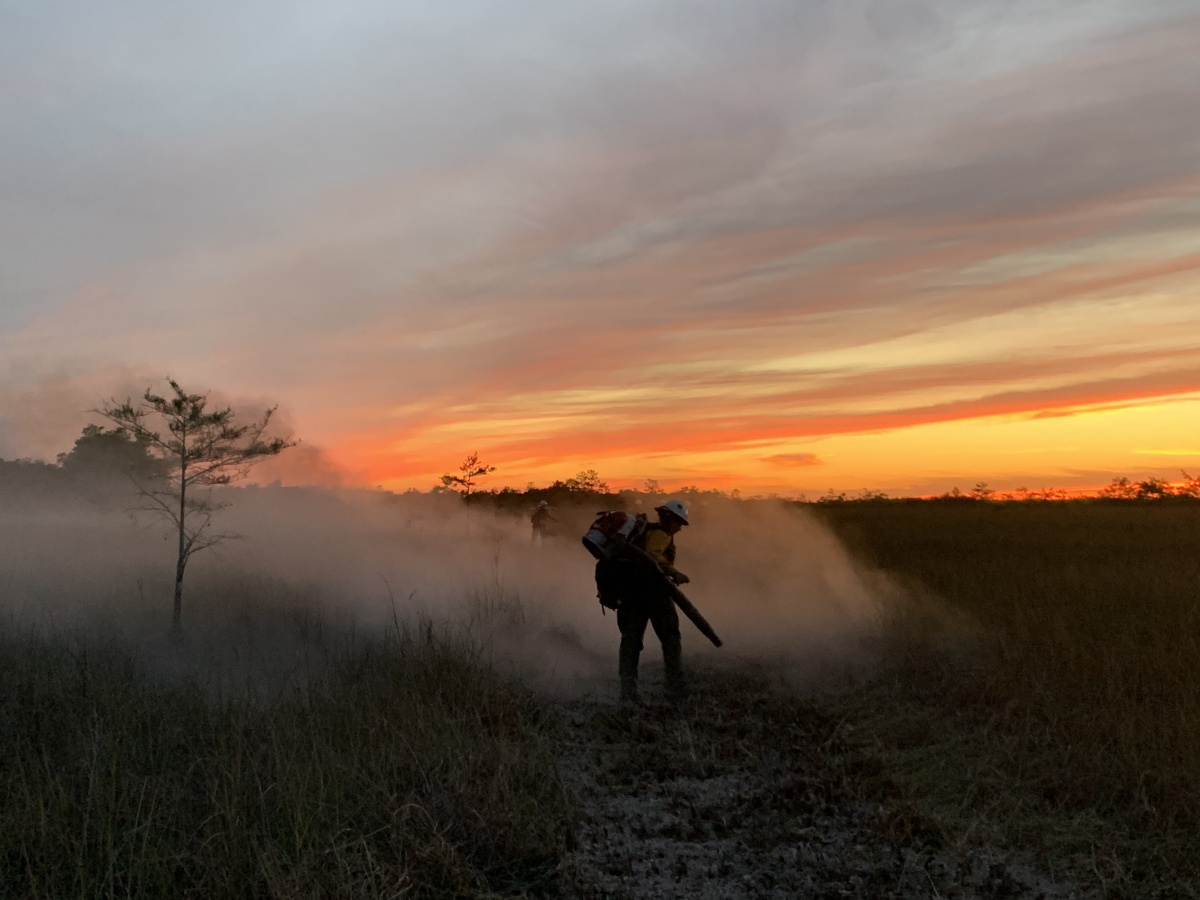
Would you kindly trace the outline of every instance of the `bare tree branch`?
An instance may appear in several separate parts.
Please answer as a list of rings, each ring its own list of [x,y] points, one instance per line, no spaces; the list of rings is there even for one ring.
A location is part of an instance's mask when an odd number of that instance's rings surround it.
[[[181,627],[182,583],[191,556],[239,536],[228,532],[208,533],[215,514],[230,504],[213,499],[210,489],[232,483],[245,477],[256,463],[291,446],[296,442],[281,438],[264,439],[277,408],[272,406],[253,422],[237,424],[232,407],[208,409],[208,394],[188,394],[175,379],[167,379],[171,390],[164,396],[147,389],[139,402],[110,400],[99,412],[128,436],[144,444],[151,455],[163,462],[167,474],[153,481],[133,481],[143,504],[139,509],[153,513],[171,525],[178,539],[173,617],[173,631],[177,636]]]

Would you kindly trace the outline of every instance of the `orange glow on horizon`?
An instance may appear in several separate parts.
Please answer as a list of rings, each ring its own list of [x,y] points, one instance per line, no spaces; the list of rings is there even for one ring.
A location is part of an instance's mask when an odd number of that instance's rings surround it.
[[[634,428],[593,442],[572,432],[553,438],[512,432],[474,443],[443,439],[412,453],[388,452],[370,444],[330,448],[332,456],[363,483],[395,490],[430,488],[468,452],[475,450],[498,471],[485,482],[485,487],[543,485],[594,468],[614,487],[636,488],[652,477],[668,489],[689,485],[748,493],[819,494],[827,490],[883,490],[898,494],[930,495],[957,486],[965,491],[982,480],[996,490],[1059,487],[1080,491],[1099,489],[1115,476],[1178,478],[1180,469],[1200,469],[1200,451],[1186,448],[1200,418],[1200,393],[1162,398],[1130,399],[1034,411],[1012,409],[965,418],[931,413],[901,421],[889,416],[843,422],[839,430],[830,423],[809,423],[810,434],[797,439],[786,428],[765,426],[737,431],[706,431],[702,422],[689,425],[683,439],[692,446],[681,451],[678,436],[641,436]]]

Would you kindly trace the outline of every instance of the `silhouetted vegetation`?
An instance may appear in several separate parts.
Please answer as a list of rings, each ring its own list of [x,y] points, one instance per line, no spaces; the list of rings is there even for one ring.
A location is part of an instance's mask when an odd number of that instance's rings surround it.
[[[150,442],[144,437],[130,434],[123,428],[108,429],[92,424],[85,427],[71,450],[58,456],[58,463],[66,474],[79,479],[110,480],[119,477],[130,477],[140,481],[147,481],[166,475],[167,467],[163,460],[152,455]]]
[[[480,479],[495,471],[495,466],[488,465],[481,462],[478,452],[473,452],[462,461],[458,468],[458,474],[446,474],[441,477],[441,487],[445,489],[455,489],[459,491],[466,502],[470,502],[473,489]]]
[[[96,444],[121,450],[131,443],[153,459],[142,471],[127,466],[127,472],[144,502],[142,510],[162,518],[172,526],[178,540],[174,584],[172,631],[178,636],[182,620],[182,587],[187,565],[196,554],[234,536],[211,530],[214,515],[225,505],[213,497],[210,488],[228,485],[246,476],[254,464],[293,445],[292,441],[264,436],[276,409],[268,409],[257,421],[239,425],[232,407],[208,409],[208,394],[188,394],[174,379],[168,379],[170,394],[164,397],[146,390],[140,403],[112,401],[99,411],[128,439],[122,442],[106,432],[84,433]]]
[[[56,465],[37,460],[0,461],[0,496],[9,507],[33,503],[74,500],[105,507],[114,507],[126,502],[132,486],[131,476],[148,483],[160,478],[165,472],[162,463],[151,455],[146,444],[131,438],[119,429],[105,429],[96,425],[87,425],[70,451],[59,454]]]

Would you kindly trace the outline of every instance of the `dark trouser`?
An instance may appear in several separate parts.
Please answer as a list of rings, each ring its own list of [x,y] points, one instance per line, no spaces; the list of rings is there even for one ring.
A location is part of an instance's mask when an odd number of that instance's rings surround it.
[[[617,620],[621,635],[619,659],[619,670],[622,699],[635,700],[638,695],[638,665],[647,623],[651,624],[662,645],[667,689],[670,696],[679,697],[687,691],[682,664],[681,638],[678,615],[671,598],[658,592],[640,593],[635,596],[626,598],[617,611]]]

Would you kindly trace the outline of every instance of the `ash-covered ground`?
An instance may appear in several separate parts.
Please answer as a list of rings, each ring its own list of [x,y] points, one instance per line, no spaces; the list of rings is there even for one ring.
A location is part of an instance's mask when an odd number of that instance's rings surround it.
[[[563,774],[576,793],[579,805],[574,849],[559,869],[568,896],[582,900],[636,900],[758,898],[1003,898],[1063,898],[1100,896],[1072,882],[1052,879],[1031,864],[1032,854],[972,846],[956,847],[897,809],[897,790],[847,724],[824,712],[819,704],[774,686],[763,672],[703,669],[695,674],[693,695],[679,706],[652,701],[641,707],[618,705],[601,696],[557,704],[555,738]]]

